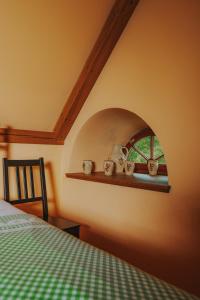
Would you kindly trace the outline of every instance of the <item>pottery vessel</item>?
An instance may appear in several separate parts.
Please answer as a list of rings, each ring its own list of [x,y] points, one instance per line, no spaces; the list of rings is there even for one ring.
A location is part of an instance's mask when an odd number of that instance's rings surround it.
[[[83,160],[83,166],[82,164],[84,174],[88,175],[92,173],[93,165],[93,161],[91,160]]]
[[[133,173],[135,168],[135,163],[132,161],[125,161],[125,174],[130,176],[134,174]]]
[[[149,173],[149,175],[154,176],[156,176],[157,175],[158,167],[159,166],[158,161],[153,159],[149,159],[147,164]]]
[[[113,174],[114,168],[114,161],[110,160],[105,160],[103,165],[104,173],[106,176],[111,176]]]
[[[115,172],[118,173],[122,173],[124,169],[125,165],[125,162],[127,159],[129,151],[128,148],[119,144],[116,144],[113,146],[111,158],[115,163]]]

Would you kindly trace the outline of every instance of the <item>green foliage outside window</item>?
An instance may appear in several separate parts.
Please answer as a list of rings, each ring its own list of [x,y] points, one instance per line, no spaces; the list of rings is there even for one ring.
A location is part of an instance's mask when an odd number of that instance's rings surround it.
[[[162,157],[158,160],[159,164],[166,164],[166,162],[164,156]]]
[[[154,140],[154,158],[158,158],[160,156],[164,154],[161,147],[157,137],[155,135]],[[163,156],[162,159],[161,157],[162,161],[164,161]]]
[[[148,136],[141,139],[137,142],[134,144],[135,148],[130,148],[128,159],[128,160],[133,161],[137,163],[147,163],[147,160],[150,159],[151,153],[150,148],[151,150],[151,142],[152,136]],[[154,135],[153,150],[153,158],[155,159],[159,158],[158,162],[161,164],[166,164],[163,152],[157,137],[155,136]],[[142,153],[147,159],[146,161],[146,159],[141,156],[139,152],[142,152]],[[139,151],[138,153],[137,151],[138,149]]]
[[[132,148],[131,148],[129,152],[128,159],[129,161],[133,161],[137,163],[146,163],[146,160],[137,152]]]
[[[149,159],[150,157],[150,147],[151,137],[149,136],[146,137],[141,139],[137,142],[135,144],[135,148],[142,152],[145,156],[146,157]]]

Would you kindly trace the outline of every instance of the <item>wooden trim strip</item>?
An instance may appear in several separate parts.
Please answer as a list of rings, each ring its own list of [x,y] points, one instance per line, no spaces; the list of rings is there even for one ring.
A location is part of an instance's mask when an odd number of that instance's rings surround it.
[[[45,144],[60,145],[64,144],[64,140],[56,139],[55,134],[54,132],[39,131],[25,130],[15,129],[11,128],[7,127],[9,128],[0,128],[0,142],[7,143],[16,143],[35,144]]]
[[[55,136],[54,132],[44,131],[39,131],[27,130],[15,129],[8,127],[6,128],[0,128],[0,135],[9,135],[26,136],[46,138],[55,138]]]
[[[63,145],[64,143],[64,141],[63,140],[55,139],[56,138],[52,139],[41,137],[34,136],[29,136],[11,135],[0,135],[0,143],[16,143],[33,144],[41,144],[58,145]]]
[[[74,87],[68,99],[58,120],[54,129],[57,138],[65,139],[71,128],[81,109],[85,102],[97,79],[108,59],[114,47],[122,33],[135,9],[139,1],[140,0],[116,0],[97,40],[92,50]]]

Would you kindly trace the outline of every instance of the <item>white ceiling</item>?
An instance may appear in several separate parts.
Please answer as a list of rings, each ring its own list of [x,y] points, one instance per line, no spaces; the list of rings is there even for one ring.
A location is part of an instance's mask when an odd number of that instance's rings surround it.
[[[55,124],[70,93],[93,46],[114,2],[114,0],[31,0],[0,0],[0,127],[11,126],[12,128],[23,129],[47,131],[53,130]]]

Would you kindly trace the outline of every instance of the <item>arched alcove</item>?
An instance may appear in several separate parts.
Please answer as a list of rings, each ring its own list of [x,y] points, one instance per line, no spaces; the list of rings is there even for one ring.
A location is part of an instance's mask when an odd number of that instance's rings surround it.
[[[119,108],[110,108],[101,111],[92,116],[82,127],[76,139],[74,144],[69,166],[69,170],[66,176],[73,178],[92,181],[107,183],[115,185],[127,186],[137,188],[153,190],[165,192],[169,192],[170,188],[168,184],[168,178],[165,176],[150,176],[144,173],[148,173],[147,166],[147,160],[145,164],[146,171],[139,172],[140,174],[134,172],[134,176],[129,176],[122,173],[114,173],[114,176],[106,176],[103,171],[103,166],[104,160],[113,158],[111,156],[114,144],[126,145],[132,138],[132,137],[145,130],[145,128],[149,128],[148,124],[141,118],[132,112]],[[95,164],[95,171],[90,175],[86,175],[82,173],[82,164],[83,160],[92,160]]]
[[[81,171],[82,161],[85,159],[90,159],[95,161],[95,166],[98,171],[102,170],[102,165],[104,160],[109,158],[112,150],[113,144],[126,144],[133,134],[136,133],[148,125],[139,117],[135,114],[129,111],[123,109],[117,108],[109,108],[101,111],[92,116],[84,125],[81,129],[74,144],[74,147],[72,153],[70,167],[70,171]]]
[[[124,109],[118,108],[109,108],[101,111],[92,116],[83,126],[80,131],[74,144],[72,155],[70,162],[70,171],[82,171],[82,161],[87,159],[95,161],[95,171],[102,171],[103,167],[103,161],[106,159],[110,159],[113,147],[113,145],[118,144],[126,145],[128,141],[132,140],[132,137],[137,136],[147,128],[153,133],[147,123],[140,117],[134,113]],[[142,171],[141,173],[146,173]]]

